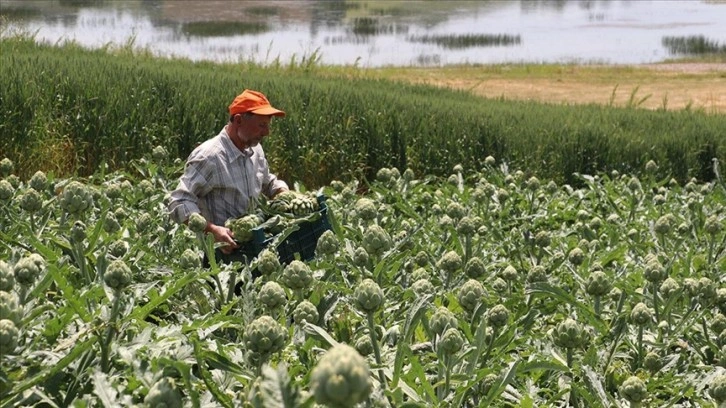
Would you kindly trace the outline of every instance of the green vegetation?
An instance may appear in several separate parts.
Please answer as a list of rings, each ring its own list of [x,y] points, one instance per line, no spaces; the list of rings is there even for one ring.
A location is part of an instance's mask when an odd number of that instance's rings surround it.
[[[708,39],[703,36],[675,37],[663,37],[662,41],[663,45],[668,49],[671,54],[682,55],[701,55],[726,56],[726,44],[721,45],[718,41],[713,41]]]
[[[413,42],[434,43],[442,47],[455,49],[458,48],[481,47],[504,46],[515,45],[520,44],[521,40],[520,35],[492,34],[465,34],[461,35],[432,35],[410,36],[407,40]]]
[[[185,35],[194,36],[220,36],[241,35],[258,34],[266,32],[270,30],[269,26],[264,22],[244,22],[240,21],[228,22],[216,22],[193,22],[183,23],[181,29]]]
[[[334,181],[323,187],[333,228],[318,239],[314,260],[279,263],[274,245],[260,252],[249,264],[199,266],[202,253],[215,251],[209,236],[202,233],[206,220],[176,226],[164,211],[164,198],[177,183],[178,168],[160,147],[129,165],[136,171],[96,174],[85,181],[62,179],[39,173],[25,179],[15,175],[12,161],[0,160],[0,323],[0,406],[52,406],[281,407],[312,407],[315,402],[330,407],[603,407],[721,406],[726,400],[726,185],[722,182],[681,184],[657,179],[658,163],[647,162],[640,176],[610,173],[578,177],[583,188],[543,181],[518,169],[505,169],[491,156],[479,172],[455,165],[447,178],[420,177],[410,170],[381,168],[370,183]],[[257,268],[262,275],[253,281],[250,271]]]
[[[0,154],[16,161],[19,174],[27,177],[39,169],[59,175],[84,175],[121,169],[159,144],[183,160],[198,143],[216,134],[227,121],[226,106],[243,88],[260,89],[289,116],[273,122],[273,134],[264,143],[271,165],[282,178],[312,187],[324,185],[336,177],[345,180],[370,178],[382,167],[410,168],[420,174],[445,176],[456,163],[475,169],[482,168],[486,155],[498,157],[509,166],[558,181],[578,183],[574,173],[593,174],[602,171],[638,172],[648,160],[658,161],[661,178],[713,180],[713,157],[726,163],[726,116],[693,111],[650,111],[631,107],[570,106],[480,98],[465,92],[366,78],[363,71],[320,68],[315,57],[285,64],[278,61],[264,67],[250,63],[219,64],[159,59],[128,49],[90,51],[73,44],[56,47],[36,44],[31,38],[17,37],[0,40]]]

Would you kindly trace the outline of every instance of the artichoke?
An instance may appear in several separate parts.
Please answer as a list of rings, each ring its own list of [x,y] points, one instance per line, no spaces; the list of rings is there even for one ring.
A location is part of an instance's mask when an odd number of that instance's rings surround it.
[[[247,326],[244,333],[244,343],[247,349],[255,354],[262,355],[267,355],[282,350],[286,344],[288,333],[286,329],[279,324],[276,320],[269,316],[265,315],[256,319]]]
[[[287,296],[285,290],[277,282],[271,281],[267,281],[262,287],[258,295],[259,302],[267,307],[267,308],[272,309],[283,306],[287,301]]]
[[[258,255],[258,261],[257,268],[260,273],[267,275],[271,274],[279,270],[280,266],[281,266],[278,255],[272,250],[268,249],[263,249]]]
[[[476,307],[481,303],[483,298],[487,294],[482,284],[478,281],[474,279],[470,279],[462,285],[459,290],[457,296],[458,301],[462,308],[468,312],[473,312]]]
[[[30,254],[30,255],[22,258],[14,265],[13,271],[15,279],[18,284],[25,286],[31,286],[45,268],[45,261],[39,254]]]
[[[462,260],[460,256],[457,252],[453,251],[447,251],[438,262],[437,265],[441,269],[448,274],[452,274],[458,270],[462,267]]]
[[[289,288],[293,290],[300,290],[308,288],[311,284],[313,280],[313,274],[308,265],[300,260],[293,260],[284,268],[281,279],[283,283]]]
[[[253,238],[253,230],[262,224],[263,220],[258,214],[249,214],[238,218],[228,220],[225,223],[225,227],[229,228],[232,232],[236,241],[243,242],[250,242]]]
[[[646,398],[647,394],[647,389],[645,384],[639,377],[635,376],[631,376],[623,382],[619,390],[622,396],[631,403],[639,404]]]
[[[646,325],[651,322],[653,318],[651,310],[647,307],[644,303],[640,302],[632,309],[630,316],[631,321],[638,326],[642,326]]]
[[[317,254],[324,255],[330,255],[335,254],[340,246],[340,242],[335,234],[332,230],[327,230],[322,233],[318,239],[315,251]]]
[[[460,351],[463,346],[464,342],[464,338],[460,332],[457,328],[448,328],[441,337],[438,343],[438,346],[445,355],[452,355]]]
[[[369,255],[381,255],[389,249],[391,248],[392,242],[390,235],[381,227],[377,224],[373,224],[367,228],[363,236],[363,246]]]
[[[0,260],[0,291],[8,291],[8,292],[12,290],[15,284],[15,280],[13,272],[9,264],[4,261]]]
[[[0,181],[0,201],[7,201],[9,200],[13,197],[15,190],[11,183],[4,179],[3,179],[1,180]]]
[[[578,266],[584,262],[585,258],[585,253],[578,247],[574,247],[568,254],[568,258],[569,262],[576,266]]]
[[[130,269],[124,261],[120,259],[118,259],[111,262],[107,268],[103,277],[105,284],[110,288],[119,291],[128,286],[131,282],[132,274]]]
[[[317,324],[319,318],[319,314],[317,309],[315,305],[308,300],[304,300],[298,304],[295,308],[293,312],[293,318],[295,322],[302,325],[305,321],[312,324]]]
[[[709,389],[709,394],[716,400],[718,404],[726,403],[726,374],[720,374],[714,378],[710,384]]]
[[[182,254],[179,260],[180,266],[184,269],[193,269],[201,267],[201,259],[199,255],[193,249],[187,248]]]
[[[431,316],[429,320],[429,324],[433,335],[442,335],[446,329],[451,328],[458,328],[458,321],[455,315],[449,310],[445,307],[438,307]]]
[[[19,300],[17,295],[14,292],[0,291],[0,319],[6,319],[11,321],[17,326],[19,326],[21,321],[22,315],[22,309],[19,304]]]
[[[487,314],[487,319],[489,323],[492,327],[501,327],[505,326],[508,322],[509,318],[509,312],[507,308],[502,304],[498,304],[489,310]]]
[[[76,215],[83,213],[93,207],[93,197],[91,192],[86,185],[77,181],[72,181],[62,190],[59,201],[62,209],[71,214]]]
[[[371,279],[364,279],[356,288],[353,295],[356,306],[362,311],[366,313],[372,313],[378,310],[384,304],[384,293],[378,284]]]
[[[427,279],[419,279],[412,284],[411,289],[417,294],[421,296],[423,295],[434,294],[435,289],[432,283]]]
[[[312,371],[310,379],[310,388],[317,403],[337,408],[352,407],[366,400],[371,392],[370,371],[366,361],[354,348],[343,343],[339,343],[326,352]]]
[[[570,349],[580,348],[586,343],[589,337],[579,324],[578,322],[570,318],[568,318],[557,326],[553,334],[553,342],[559,347]]]
[[[612,289],[612,285],[610,279],[604,272],[600,271],[595,271],[591,273],[587,280],[586,287],[586,291],[589,295],[594,296],[604,296],[608,294]]]
[[[0,356],[3,356],[13,354],[17,346],[18,342],[19,335],[19,331],[14,322],[8,319],[0,319]]]
[[[475,279],[480,277],[486,273],[486,266],[483,260],[480,257],[472,256],[466,263],[464,267],[464,271],[466,275],[470,278]]]
[[[144,403],[150,407],[155,408],[181,408],[183,405],[182,395],[173,378],[164,377],[153,385],[144,399]]]

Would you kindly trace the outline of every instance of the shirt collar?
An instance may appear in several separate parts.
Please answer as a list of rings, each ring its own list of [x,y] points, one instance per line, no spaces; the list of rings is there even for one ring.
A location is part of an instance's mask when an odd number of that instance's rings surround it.
[[[251,146],[243,150],[238,149],[234,144],[229,136],[226,131],[226,128],[223,128],[220,134],[225,149],[231,161],[235,161],[241,156],[245,158],[251,157],[254,153],[254,152]]]

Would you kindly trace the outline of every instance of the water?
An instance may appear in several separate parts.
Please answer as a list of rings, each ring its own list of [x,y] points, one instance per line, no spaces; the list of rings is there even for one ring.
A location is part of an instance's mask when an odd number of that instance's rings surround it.
[[[682,40],[696,37],[726,51],[726,1],[720,0],[598,0],[418,1],[279,1],[95,0],[0,0],[0,13],[4,18],[1,31],[6,35],[19,29],[35,33],[37,40],[52,43],[73,40],[84,46],[127,45],[146,49],[157,55],[223,62],[254,61],[265,64],[277,61],[284,63],[319,58],[319,63],[368,67],[395,66],[438,66],[466,63],[484,64],[519,62],[636,64],[657,62],[684,55],[674,53],[666,44],[668,38]],[[461,39],[465,36],[487,37],[488,41],[466,46]],[[423,37],[452,41],[442,44],[414,41]],[[513,41],[497,42],[503,36]]]

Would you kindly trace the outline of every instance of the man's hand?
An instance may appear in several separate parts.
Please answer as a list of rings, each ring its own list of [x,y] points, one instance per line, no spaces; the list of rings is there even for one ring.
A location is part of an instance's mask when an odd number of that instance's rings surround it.
[[[230,229],[223,226],[219,226],[212,223],[208,222],[205,232],[211,233],[214,237],[215,242],[226,244],[220,247],[220,251],[225,254],[229,254],[233,252],[234,249],[238,248],[239,245],[235,242],[233,233]]]

